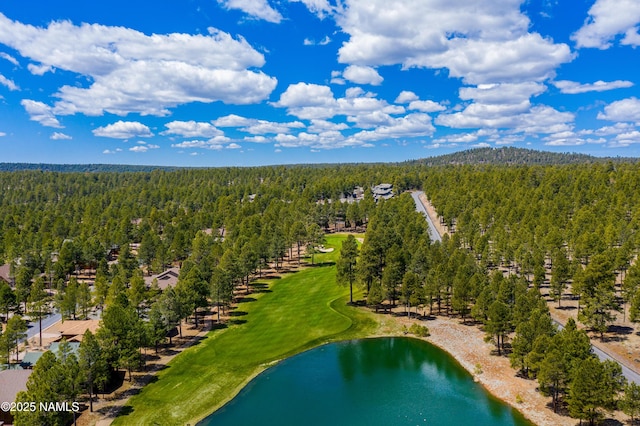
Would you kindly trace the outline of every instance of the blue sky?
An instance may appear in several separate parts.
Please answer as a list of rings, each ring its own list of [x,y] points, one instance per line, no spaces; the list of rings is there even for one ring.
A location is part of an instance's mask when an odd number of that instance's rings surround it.
[[[0,6],[0,162],[105,163],[206,166],[333,162],[403,161],[484,146],[510,146],[616,156],[640,156],[640,3],[636,0],[444,0],[161,0],[149,2],[115,0],[110,2],[3,2]]]

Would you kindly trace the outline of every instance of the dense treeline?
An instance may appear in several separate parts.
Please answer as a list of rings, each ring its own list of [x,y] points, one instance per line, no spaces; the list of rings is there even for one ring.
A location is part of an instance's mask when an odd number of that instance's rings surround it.
[[[525,166],[519,167],[463,166],[426,169],[423,187],[452,233],[441,242],[429,243],[425,238],[426,233],[418,227],[411,229],[416,214],[408,196],[381,203],[371,218],[356,267],[359,281],[368,290],[367,303],[377,310],[395,305],[399,299],[409,316],[412,307],[433,313],[459,316],[464,322],[471,318],[482,326],[498,355],[508,354],[514,367],[523,375],[539,381],[541,391],[552,396],[554,409],[564,406],[572,416],[592,422],[601,417],[603,411],[619,407],[637,416],[637,403],[632,403],[636,385],[628,385],[622,399],[624,381],[618,364],[599,362],[591,352],[589,337],[570,320],[565,329],[559,332],[551,319],[548,306],[540,291],[541,285],[550,286],[549,295],[559,303],[567,296],[579,298],[579,319],[586,327],[603,335],[627,301],[631,320],[640,320],[640,270],[637,265],[640,183],[638,165],[609,163],[577,166]],[[616,275],[622,276],[622,285],[615,286]]]
[[[311,256],[329,228],[364,226],[376,206],[369,187],[387,180],[404,189],[418,182],[417,174],[411,182],[396,170],[380,166],[298,167],[156,170],[149,172],[105,173],[70,173],[31,171],[0,173],[0,263],[8,263],[11,286],[0,279],[0,314],[5,325],[0,333],[0,356],[9,362],[27,331],[26,318],[37,322],[55,309],[66,319],[85,319],[93,308],[100,314],[100,327],[96,335],[83,338],[79,353],[70,353],[66,345],[62,354],[48,355],[38,364],[26,391],[18,399],[56,401],[55,394],[70,402],[82,393],[90,397],[113,381],[118,370],[130,373],[144,367],[143,348],[158,350],[176,326],[181,336],[183,322],[189,318],[199,327],[203,313],[213,307],[218,316],[227,309],[239,289],[250,292],[249,280],[267,267],[281,268],[285,256],[298,263],[304,247]],[[156,284],[146,286],[144,276],[161,272],[174,265],[180,268],[177,285],[161,292]],[[338,203],[343,193],[352,193],[356,185],[366,188],[364,199],[358,203]],[[67,422],[69,418],[43,418],[20,414],[16,424]],[[76,372],[62,381],[49,380],[63,372]],[[87,276],[95,281],[90,287]]]
[[[446,225],[453,229],[463,245],[471,250],[483,265],[508,267],[540,284],[545,279],[545,268],[551,268],[551,296],[560,303],[568,283],[572,283],[571,294],[580,298],[580,320],[601,335],[613,320],[612,311],[623,311],[622,301],[628,303],[632,320],[640,319],[640,283],[634,262],[639,244],[640,208],[640,171],[638,165],[609,163],[583,166],[525,167],[462,167],[443,169],[428,178],[424,187]],[[623,277],[623,285],[617,290],[615,286],[616,273]]]
[[[250,289],[249,279],[269,266],[279,268],[285,257],[298,260],[303,246],[312,254],[327,229],[366,225],[367,232],[360,248],[350,239],[338,264],[338,279],[351,287],[358,281],[366,288],[367,302],[378,311],[400,303],[407,315],[457,314],[462,320],[481,323],[498,354],[509,354],[515,368],[540,382],[541,389],[552,396],[555,404],[566,404],[575,416],[592,420],[613,403],[609,393],[622,388],[615,365],[595,367],[590,352],[580,349],[587,336],[570,326],[558,332],[550,321],[548,308],[539,290],[550,270],[551,295],[561,304],[571,284],[571,294],[580,298],[580,321],[602,335],[624,301],[632,320],[640,320],[640,270],[636,264],[640,218],[640,165],[621,163],[602,163],[586,165],[501,167],[492,165],[427,167],[415,164],[391,165],[357,165],[163,170],[119,173],[72,173],[29,171],[0,173],[0,261],[8,262],[14,290],[0,280],[0,315],[6,324],[0,339],[0,357],[10,360],[26,330],[24,315],[37,322],[54,307],[66,318],[84,318],[95,305],[102,312],[101,327],[94,337],[85,336],[80,353],[46,357],[48,370],[81,368],[83,379],[72,383],[71,395],[96,393],[118,369],[130,372],[143,367],[142,347],[156,350],[166,340],[168,330],[182,325],[188,317],[198,326],[203,311],[212,306],[220,313],[232,302],[235,288]],[[439,243],[430,243],[424,218],[416,212],[413,199],[402,191],[422,187],[453,234]],[[147,288],[143,276],[161,272],[171,266],[181,266],[178,284],[161,293],[156,285]],[[580,381],[607,383],[603,399],[584,405],[578,390]],[[369,187],[384,182],[393,184],[397,198],[375,204]],[[358,186],[365,187],[364,199],[358,203],[339,203],[340,197]],[[66,390],[41,388],[44,382],[34,379],[28,395],[66,394]],[[95,271],[95,283],[91,288],[80,277],[83,270]],[[623,276],[623,286],[615,287],[616,274]],[[583,377],[598,370],[600,377]]]

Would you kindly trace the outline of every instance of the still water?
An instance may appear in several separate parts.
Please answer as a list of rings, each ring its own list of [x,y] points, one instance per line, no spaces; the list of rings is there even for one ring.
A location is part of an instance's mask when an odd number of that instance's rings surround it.
[[[521,414],[491,396],[480,386],[473,381],[472,377],[445,352],[421,340],[405,338],[378,338],[343,342],[326,345],[292,357],[269,369],[257,377],[233,400],[200,423],[207,426],[276,425],[482,425],[500,426],[513,425],[531,425]]]

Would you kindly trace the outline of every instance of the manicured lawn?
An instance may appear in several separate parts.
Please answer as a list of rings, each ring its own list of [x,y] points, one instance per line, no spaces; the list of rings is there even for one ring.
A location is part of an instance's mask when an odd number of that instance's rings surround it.
[[[270,292],[255,293],[250,296],[258,300],[240,304],[236,312],[247,312],[234,318],[247,321],[243,324],[233,325],[226,329],[211,332],[208,338],[176,357],[158,376],[158,380],[145,387],[140,394],[132,397],[124,411],[125,415],[116,419],[116,424],[143,424],[147,425],[192,424],[205,417],[237,394],[247,381],[274,362],[328,341],[362,337],[375,331],[377,324],[373,315],[346,305],[349,289],[335,285],[335,266],[325,264],[306,269],[269,282]],[[316,262],[333,262],[337,257],[343,236],[328,236],[326,247],[335,247],[334,252],[316,256]]]

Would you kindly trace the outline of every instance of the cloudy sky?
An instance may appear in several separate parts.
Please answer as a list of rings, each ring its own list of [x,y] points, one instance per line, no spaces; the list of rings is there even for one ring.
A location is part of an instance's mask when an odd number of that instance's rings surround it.
[[[353,161],[395,161],[432,156],[480,146],[511,146],[602,155],[640,156],[640,4],[639,0],[338,0],[158,0],[151,2],[113,0],[108,2],[39,1],[0,4],[0,162],[109,163],[210,166]]]

